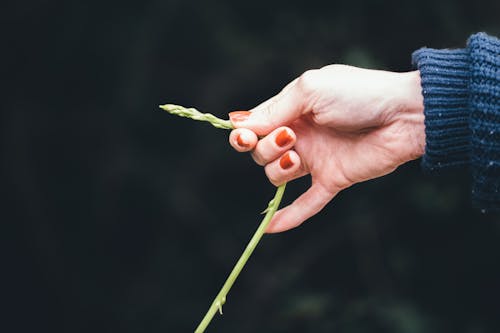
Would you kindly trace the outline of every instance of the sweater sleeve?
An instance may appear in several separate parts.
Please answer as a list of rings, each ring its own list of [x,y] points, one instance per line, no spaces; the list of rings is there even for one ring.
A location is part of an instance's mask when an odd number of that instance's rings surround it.
[[[427,171],[437,171],[456,166],[468,166],[472,176],[472,200],[483,211],[491,210],[500,211],[500,40],[484,33],[478,33],[470,37],[466,48],[453,50],[449,49],[440,50],[425,48],[413,52],[413,62],[420,71],[425,115],[426,147],[421,166]]]

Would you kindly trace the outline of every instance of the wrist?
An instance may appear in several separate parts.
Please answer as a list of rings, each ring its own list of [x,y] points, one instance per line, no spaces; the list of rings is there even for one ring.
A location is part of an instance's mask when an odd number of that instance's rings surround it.
[[[398,115],[397,119],[404,124],[404,128],[406,132],[404,135],[407,145],[407,159],[410,160],[416,159],[422,156],[425,151],[425,144],[426,140],[425,133],[425,126],[424,122],[425,118],[424,113],[424,102],[422,93],[420,71],[411,71],[413,72],[400,73],[400,78],[399,87],[400,91],[397,111]]]

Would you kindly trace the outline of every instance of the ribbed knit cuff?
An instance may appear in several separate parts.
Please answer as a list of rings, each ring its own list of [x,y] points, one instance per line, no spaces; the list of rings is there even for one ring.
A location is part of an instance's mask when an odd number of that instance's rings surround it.
[[[470,67],[471,73],[470,86],[470,100],[471,120],[470,124],[472,149],[471,154],[471,168],[473,179],[473,203],[484,211],[500,211],[500,40],[484,33],[479,33],[470,37],[467,46],[470,52],[471,63]]]
[[[425,171],[432,171],[452,166],[468,165],[470,161],[471,146],[470,142],[471,136],[469,125],[470,112],[468,108],[468,87],[470,76],[469,70],[470,62],[468,50],[464,49],[448,50],[440,50],[423,48],[414,52],[412,56],[413,64],[420,70],[422,90],[424,98],[424,105],[426,141],[425,153],[422,160],[422,165]]]

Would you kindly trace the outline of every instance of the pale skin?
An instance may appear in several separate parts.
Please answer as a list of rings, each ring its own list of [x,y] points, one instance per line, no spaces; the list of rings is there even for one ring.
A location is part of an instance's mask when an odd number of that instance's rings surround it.
[[[280,93],[247,112],[230,113],[230,119],[236,129],[231,132],[229,141],[233,148],[240,152],[250,152],[256,163],[263,166],[271,183],[278,185],[306,175],[311,175],[311,187],[291,204],[279,210],[267,228],[268,233],[280,232],[294,228],[316,214],[342,190],[354,184],[385,175],[395,170],[399,165],[418,158],[424,153],[425,139],[423,104],[419,71],[401,73],[364,69],[342,65],[330,65],[317,70],[308,71],[287,85]]]

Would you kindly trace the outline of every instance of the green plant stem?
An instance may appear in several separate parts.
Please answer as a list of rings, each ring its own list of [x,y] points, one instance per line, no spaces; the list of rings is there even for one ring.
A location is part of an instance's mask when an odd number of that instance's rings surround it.
[[[196,329],[195,333],[203,333],[218,310],[222,315],[222,306],[226,301],[226,297],[232,286],[259,242],[263,235],[268,225],[278,208],[284,194],[286,183],[277,188],[274,198],[269,202],[268,206],[264,212],[266,214],[263,220],[249,242],[243,253],[236,264],[202,320]],[[208,113],[202,113],[194,108],[186,108],[182,106],[173,104],[160,105],[160,108],[171,114],[196,120],[208,122],[214,127],[224,129],[235,129],[229,120],[224,120]]]
[[[209,113],[202,113],[194,108],[186,108],[182,106],[173,104],[166,104],[158,106],[162,109],[174,115],[185,117],[195,120],[209,122],[213,126],[217,128],[226,129],[234,129],[232,123],[228,120],[224,120],[217,117]]]
[[[232,270],[223,286],[215,298],[207,312],[195,331],[195,333],[200,333],[204,332],[207,326],[208,326],[216,312],[219,311],[222,315],[222,306],[226,301],[226,297],[232,286],[262,237],[268,225],[278,208],[284,193],[286,185],[286,183],[277,188],[274,198],[270,201],[266,210],[266,214],[259,226],[246,247],[243,253]]]

